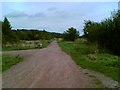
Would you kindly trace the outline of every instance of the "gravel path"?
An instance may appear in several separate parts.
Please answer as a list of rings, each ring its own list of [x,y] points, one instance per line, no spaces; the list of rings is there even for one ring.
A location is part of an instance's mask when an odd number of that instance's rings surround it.
[[[82,68],[79,68],[74,62],[71,58],[71,57],[61,50],[61,49],[55,41],[53,41],[48,47],[40,50],[28,50],[14,51],[6,52],[6,54],[17,54],[21,55],[24,59],[24,61],[19,63],[3,73],[2,77],[3,81],[3,88],[91,88],[96,87],[94,80],[87,75]]]

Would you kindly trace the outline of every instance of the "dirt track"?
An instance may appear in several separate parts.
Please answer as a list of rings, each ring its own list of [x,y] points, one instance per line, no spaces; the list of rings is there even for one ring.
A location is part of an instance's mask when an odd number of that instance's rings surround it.
[[[16,51],[6,52],[12,54],[17,54],[21,55],[24,59],[24,61],[14,66],[5,72],[3,74],[3,78],[2,76],[3,82],[3,88],[91,88],[95,86],[94,81],[88,75],[84,73],[84,70],[78,67],[70,57],[70,56],[63,52],[56,42],[54,41],[46,48],[39,50],[28,50]]]

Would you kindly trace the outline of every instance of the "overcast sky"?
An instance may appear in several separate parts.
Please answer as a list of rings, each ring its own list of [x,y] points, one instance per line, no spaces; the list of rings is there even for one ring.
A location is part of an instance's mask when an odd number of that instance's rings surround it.
[[[55,2],[57,3],[51,2],[3,2],[2,5],[2,21],[5,16],[9,19],[9,20],[11,23],[13,29],[23,29],[21,28],[30,29],[44,29],[48,31],[54,32],[58,32],[62,33],[69,28],[72,27],[76,28],[82,35],[82,32],[84,20],[89,20],[101,22],[100,21],[111,16],[111,11],[118,9],[118,3],[116,2]]]

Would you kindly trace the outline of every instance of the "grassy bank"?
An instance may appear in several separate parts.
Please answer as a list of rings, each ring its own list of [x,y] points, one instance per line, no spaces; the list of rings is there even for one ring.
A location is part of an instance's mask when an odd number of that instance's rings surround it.
[[[66,52],[74,59],[72,60],[76,60],[74,61],[83,68],[85,68],[100,72],[109,77],[110,77],[115,80],[118,81],[118,66],[120,66],[120,63],[119,65],[118,61],[120,58],[120,57],[106,53],[98,53],[100,52],[94,53],[92,50],[91,45],[88,45],[84,43],[76,42],[69,42],[61,41],[63,42],[59,42],[59,44],[65,52]]]
[[[2,55],[2,72],[8,69],[14,65],[22,61],[22,59],[19,55],[15,56],[6,55]]]
[[[17,50],[22,50],[35,49],[41,49],[39,48],[41,47],[36,46],[39,44],[33,45],[29,44],[28,46],[28,44],[23,46],[22,44],[24,44],[24,42],[20,43],[7,47],[4,47],[3,45],[2,50],[2,51],[6,51]],[[52,42],[49,40],[43,40],[42,43],[42,47],[41,48],[43,48],[47,47],[49,44],[49,42]]]

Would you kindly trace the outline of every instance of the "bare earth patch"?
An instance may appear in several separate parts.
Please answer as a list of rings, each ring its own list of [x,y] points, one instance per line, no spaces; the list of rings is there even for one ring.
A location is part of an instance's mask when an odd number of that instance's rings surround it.
[[[84,73],[82,68],[79,68],[71,58],[71,57],[61,50],[61,49],[55,41],[53,41],[47,48],[35,50],[30,50],[12,51],[6,52],[6,54],[17,54],[21,55],[24,59],[24,61],[19,63],[3,73],[2,75],[3,83],[3,88],[91,88],[98,87],[97,85],[96,87],[94,80]]]

